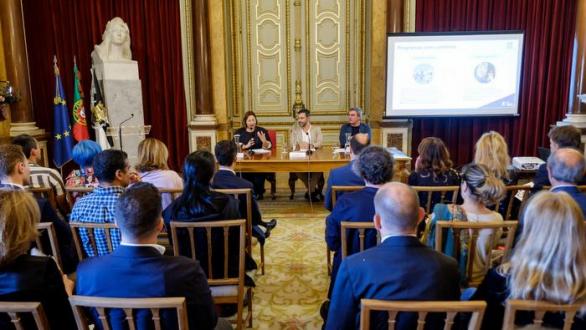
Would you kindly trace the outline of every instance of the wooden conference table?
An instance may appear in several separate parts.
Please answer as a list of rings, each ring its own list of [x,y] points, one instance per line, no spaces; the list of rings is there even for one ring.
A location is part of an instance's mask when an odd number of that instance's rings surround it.
[[[350,160],[350,155],[343,153],[334,153],[332,148],[324,147],[311,154],[311,156],[290,158],[289,152],[282,152],[271,150],[267,153],[250,155],[245,153],[243,158],[238,158],[235,167],[235,172],[279,172],[283,173],[298,172],[322,172],[326,173],[333,169],[347,164]],[[410,157],[395,157],[394,180],[406,182],[409,174],[409,169]]]

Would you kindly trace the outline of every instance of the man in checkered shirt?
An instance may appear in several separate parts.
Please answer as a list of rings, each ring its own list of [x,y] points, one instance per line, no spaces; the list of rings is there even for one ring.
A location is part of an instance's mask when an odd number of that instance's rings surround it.
[[[38,145],[38,141],[33,137],[27,134],[22,134],[13,138],[12,143],[13,144],[21,146],[25,155],[28,160],[30,168],[30,187],[39,188],[46,187],[51,188],[55,195],[57,204],[57,209],[64,218],[70,211],[69,205],[66,199],[65,188],[63,180],[60,173],[55,169],[39,165],[41,158],[41,151]]]
[[[70,221],[75,222],[100,223],[115,223],[115,207],[119,197],[130,182],[130,169],[126,153],[120,150],[110,149],[103,151],[96,156],[93,163],[94,174],[100,182],[99,187],[95,188],[93,192],[77,200],[70,216]],[[105,255],[111,253],[108,249],[106,234],[103,229],[97,229],[93,231],[98,255]],[[80,229],[80,235],[85,252],[88,257],[96,256],[96,252],[93,248],[88,234],[85,229]],[[110,234],[112,242],[112,248],[115,249],[120,245],[120,233],[118,229],[111,229]]]

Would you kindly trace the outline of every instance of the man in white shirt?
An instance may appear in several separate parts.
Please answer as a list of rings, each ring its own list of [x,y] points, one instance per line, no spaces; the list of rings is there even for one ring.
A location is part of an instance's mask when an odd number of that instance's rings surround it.
[[[293,126],[290,133],[290,141],[291,149],[295,151],[311,151],[319,149],[322,145],[323,137],[320,127],[311,124],[311,115],[309,110],[304,108],[298,111],[297,116],[297,121]],[[289,179],[294,181],[296,177],[302,180],[308,192],[305,197],[318,202],[321,191],[316,191],[319,180],[324,177],[322,172],[312,172],[308,173],[304,172],[299,172],[297,173],[291,173],[291,178]]]

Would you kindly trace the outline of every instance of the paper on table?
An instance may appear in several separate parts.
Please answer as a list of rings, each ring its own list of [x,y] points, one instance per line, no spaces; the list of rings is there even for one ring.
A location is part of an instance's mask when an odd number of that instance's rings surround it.
[[[258,154],[263,154],[270,153],[270,150],[266,149],[252,149],[253,153]]]
[[[332,152],[337,153],[345,153],[346,151],[346,149],[344,148],[337,148]]]
[[[303,158],[307,157],[307,153],[304,151],[294,151],[289,153],[289,157],[290,159],[299,158]]]

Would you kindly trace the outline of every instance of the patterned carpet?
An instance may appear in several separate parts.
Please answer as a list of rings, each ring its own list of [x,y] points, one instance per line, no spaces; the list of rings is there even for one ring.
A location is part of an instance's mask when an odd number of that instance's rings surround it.
[[[329,283],[325,260],[324,219],[330,213],[320,204],[315,204],[312,212],[308,202],[304,201],[299,192],[296,200],[292,201],[285,197],[288,193],[278,193],[278,199],[261,201],[260,206],[264,220],[278,219],[278,225],[272,232],[265,246],[266,274],[256,276],[257,287],[254,292],[253,307],[253,329],[321,329],[322,320],[319,314],[319,308],[326,296]],[[261,260],[258,256],[259,248],[254,248],[255,260]]]

